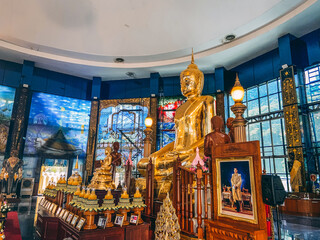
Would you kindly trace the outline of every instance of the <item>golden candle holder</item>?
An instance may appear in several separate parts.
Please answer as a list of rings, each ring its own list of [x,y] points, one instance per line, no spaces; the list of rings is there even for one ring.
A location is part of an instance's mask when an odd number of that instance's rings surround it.
[[[85,230],[92,230],[97,228],[96,224],[94,223],[95,215],[97,215],[97,212],[95,211],[84,211],[83,215],[86,217],[86,225],[84,227]]]
[[[134,213],[134,214],[138,216],[138,224],[143,224],[144,222],[141,217],[141,213],[144,209],[144,207],[136,207],[132,209]]]
[[[113,227],[114,225],[112,221],[112,215],[115,211],[111,209],[109,211],[108,209],[104,211],[104,214],[106,218],[106,223],[105,227]]]
[[[123,216],[123,223],[122,225],[124,226],[129,225],[129,221],[127,219],[127,213],[131,211],[130,210],[126,208],[121,208],[118,210],[121,215]]]

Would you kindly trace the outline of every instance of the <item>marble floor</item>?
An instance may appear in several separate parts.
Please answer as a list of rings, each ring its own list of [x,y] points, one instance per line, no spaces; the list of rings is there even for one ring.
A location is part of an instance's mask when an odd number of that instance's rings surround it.
[[[316,218],[292,216],[288,215],[280,214],[281,223],[282,223],[281,227],[282,239],[287,240],[320,240],[320,218]],[[37,199],[39,202],[39,198],[35,197],[30,198],[22,198],[19,203],[10,203],[11,207],[13,211],[18,211],[18,215],[22,238],[24,240],[31,240],[36,239],[34,233],[35,216],[37,203]],[[277,236],[277,230],[275,227],[275,233]]]

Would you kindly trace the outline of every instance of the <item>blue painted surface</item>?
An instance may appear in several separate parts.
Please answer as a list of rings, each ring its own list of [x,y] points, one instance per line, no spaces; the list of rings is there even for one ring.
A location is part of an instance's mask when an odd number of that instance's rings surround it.
[[[32,90],[42,92],[83,99],[90,99],[95,96],[105,99],[148,97],[152,94],[157,94],[162,90],[164,96],[181,96],[179,76],[167,77],[161,77],[159,73],[151,73],[150,78],[142,79],[129,79],[127,80],[102,82],[99,91],[99,80],[90,80],[68,75],[34,67],[34,63],[29,61],[24,61],[24,64],[19,64],[6,61],[0,60],[0,84],[12,87],[17,87],[24,83],[29,84]],[[229,70],[229,71],[239,72],[239,77],[244,87],[249,87],[275,78],[279,76],[279,70],[282,64],[295,65],[299,67],[305,67],[320,62],[320,29],[319,29],[297,39],[290,34],[280,37],[278,41],[280,47]],[[225,88],[231,84],[232,80],[227,77],[221,78],[226,73],[218,68],[215,74],[205,74],[205,80],[203,94],[212,94],[219,90],[226,90]],[[220,81],[224,78],[224,82]]]

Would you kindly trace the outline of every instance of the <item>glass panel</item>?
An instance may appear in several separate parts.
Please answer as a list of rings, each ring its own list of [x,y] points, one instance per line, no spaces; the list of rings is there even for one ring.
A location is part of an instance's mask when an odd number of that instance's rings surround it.
[[[249,137],[250,141],[261,140],[260,129],[260,123],[252,123],[254,124],[249,124]]]
[[[271,81],[269,82],[268,83],[268,91],[269,95],[272,94],[277,93],[278,91],[277,85],[277,81]]]
[[[285,155],[284,148],[283,146],[275,146],[273,147],[274,151],[274,155],[277,156],[281,156]]]
[[[252,99],[257,99],[258,97],[258,92],[257,87],[253,87],[255,88],[251,88],[247,90],[247,101],[254,100]]]
[[[264,85],[260,85],[259,88],[259,97],[262,97],[267,96],[267,88],[266,84],[262,84]]]
[[[259,105],[258,100],[251,100],[253,101],[249,101],[248,104],[248,116],[254,116],[259,115]]]
[[[272,147],[264,147],[264,156],[272,156],[273,155],[272,151]]]
[[[275,120],[271,120],[272,131],[273,145],[283,145],[283,138],[281,124],[281,120],[279,119],[273,119]]]
[[[277,111],[279,110],[279,99],[278,94],[274,94],[269,96],[270,112]]]
[[[260,108],[261,114],[264,114],[269,112],[268,101],[267,97],[264,97],[260,99]]]
[[[275,158],[275,161],[276,173],[286,173],[285,158]]]
[[[315,137],[314,141],[317,142],[320,140],[320,112],[314,112],[310,114],[312,115],[311,116],[313,120],[313,129],[315,136]]]
[[[269,121],[265,121],[263,122],[262,123],[262,131],[263,143],[264,147],[268,146],[272,146],[271,141],[271,137],[270,128]]]
[[[185,101],[181,98],[163,97],[165,98],[160,98],[158,104],[158,122],[157,127],[158,125],[157,147],[158,150],[163,147],[169,143],[174,141],[175,139],[175,129],[174,118],[176,109]],[[229,97],[229,101],[233,101],[231,97]]]

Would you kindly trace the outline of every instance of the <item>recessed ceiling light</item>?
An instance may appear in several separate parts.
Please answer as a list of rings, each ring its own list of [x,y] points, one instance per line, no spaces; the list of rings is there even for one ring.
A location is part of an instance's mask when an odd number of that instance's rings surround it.
[[[237,37],[233,34],[230,34],[225,36],[225,41],[229,42],[235,39]]]
[[[135,77],[135,73],[133,72],[127,72],[126,75],[133,78]]]
[[[120,63],[124,62],[124,59],[119,57],[120,58],[115,58],[114,61],[116,63]]]

